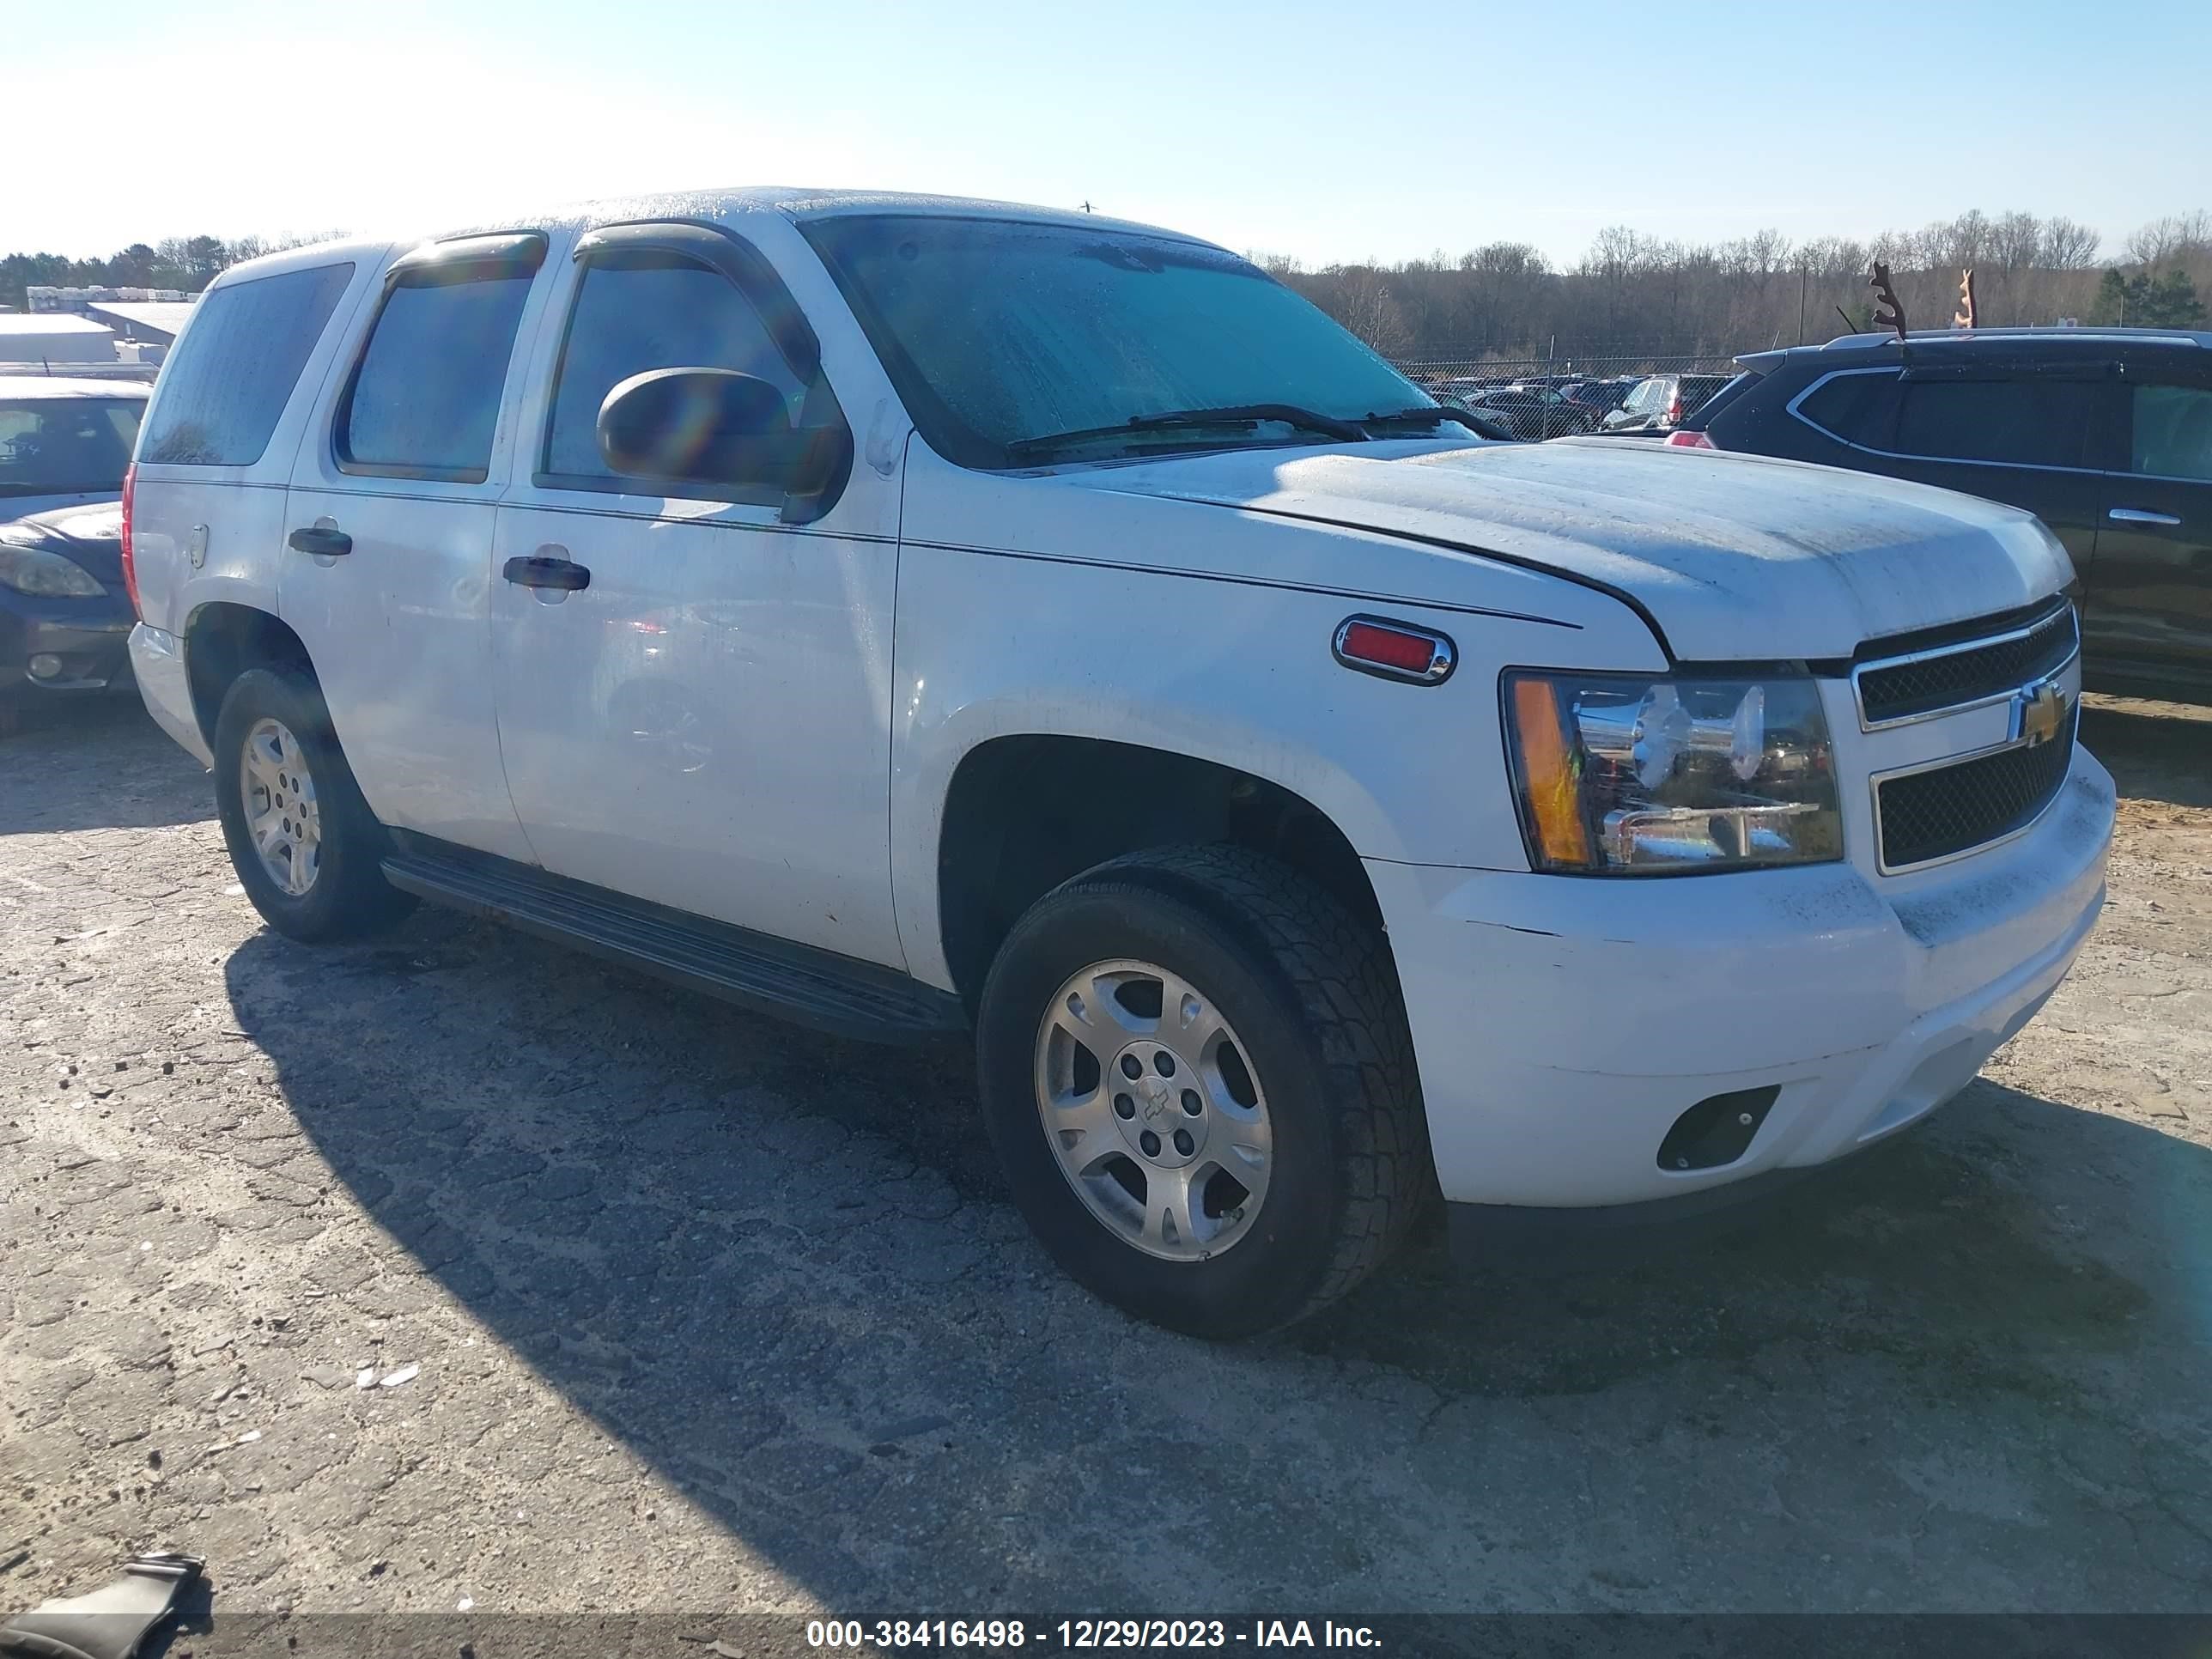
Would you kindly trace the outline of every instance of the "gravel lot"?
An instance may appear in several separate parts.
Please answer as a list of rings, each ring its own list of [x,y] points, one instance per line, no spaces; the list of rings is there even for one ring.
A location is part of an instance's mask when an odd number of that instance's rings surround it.
[[[1453,1273],[1433,1238],[1337,1315],[1275,1343],[1217,1350],[1134,1325],[1060,1280],[996,1192],[964,1050],[878,1051],[786,1030],[495,928],[427,911],[373,946],[313,952],[263,931],[226,865],[204,774],[130,708],[71,712],[0,747],[0,1611],[93,1586],[131,1549],[166,1544],[207,1555],[220,1609],[771,1609],[923,1613],[1662,1609],[2212,1609],[2212,714],[2108,702],[2084,728],[2126,795],[2108,910],[2074,976],[2045,1014],[1936,1121],[1739,1237],[1570,1273]]]

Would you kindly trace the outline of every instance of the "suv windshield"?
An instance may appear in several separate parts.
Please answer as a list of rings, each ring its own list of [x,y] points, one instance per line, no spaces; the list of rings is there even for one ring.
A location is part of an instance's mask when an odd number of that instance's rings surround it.
[[[1111,228],[933,216],[846,216],[815,221],[802,227],[854,308],[925,438],[944,456],[965,466],[1000,468],[1160,450],[1317,441],[1311,417],[1339,423],[1432,406],[1433,401],[1325,314],[1246,261],[1209,246]],[[1267,407],[1295,411],[1304,424],[1266,416]]]
[[[106,493],[118,495],[136,439],[143,402],[139,399],[71,396],[0,401],[0,499],[51,495]]]

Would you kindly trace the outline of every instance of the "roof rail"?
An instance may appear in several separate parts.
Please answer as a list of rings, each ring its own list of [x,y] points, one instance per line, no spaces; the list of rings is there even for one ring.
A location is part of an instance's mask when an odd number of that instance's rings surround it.
[[[1990,337],[2130,342],[2212,349],[2212,333],[2162,329],[2114,326],[2085,327],[2050,325],[2036,325],[1987,326],[1972,329],[1911,330],[1906,337],[1911,343],[1960,341]],[[1861,349],[1870,346],[1899,343],[1898,337],[1890,331],[1850,334],[1832,339],[1818,349]]]

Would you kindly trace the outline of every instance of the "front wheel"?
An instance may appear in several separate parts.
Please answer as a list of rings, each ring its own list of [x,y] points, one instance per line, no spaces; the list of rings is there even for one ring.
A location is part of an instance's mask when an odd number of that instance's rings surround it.
[[[1408,1035],[1382,940],[1319,888],[1284,866],[1238,848],[1159,850],[1107,864],[1054,890],[1016,922],[984,990],[978,1025],[979,1064],[988,1127],[1023,1214],[1065,1270],[1095,1291],[1143,1319],[1218,1340],[1256,1334],[1310,1314],[1357,1284],[1401,1241],[1434,1184]]]

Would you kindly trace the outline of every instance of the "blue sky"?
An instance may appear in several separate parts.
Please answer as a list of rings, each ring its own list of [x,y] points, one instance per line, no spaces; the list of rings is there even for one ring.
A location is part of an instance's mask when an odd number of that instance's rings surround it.
[[[860,185],[1078,204],[1310,261],[1398,258],[1511,238],[1571,261],[1607,223],[1684,240],[1715,240],[1772,225],[1793,237],[1915,227],[1970,207],[2068,214],[2118,240],[2149,217],[2212,205],[2212,137],[2203,103],[2212,4],[2158,0],[2115,6],[1951,0],[1941,6],[1634,0],[1633,3],[1152,3],[909,4],[544,0],[270,5],[246,0],[193,0],[108,17],[49,4],[9,21],[0,52],[33,71],[7,76],[18,161],[0,193],[0,246],[88,255],[170,234],[434,229],[510,204],[710,184]]]

